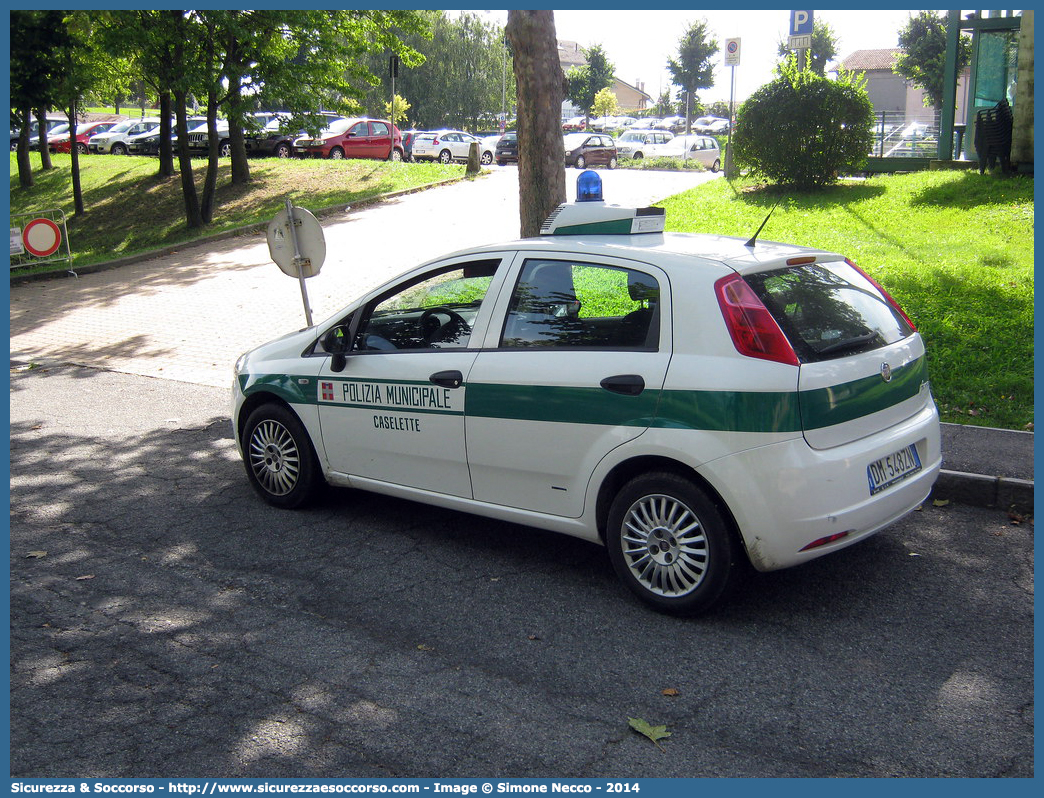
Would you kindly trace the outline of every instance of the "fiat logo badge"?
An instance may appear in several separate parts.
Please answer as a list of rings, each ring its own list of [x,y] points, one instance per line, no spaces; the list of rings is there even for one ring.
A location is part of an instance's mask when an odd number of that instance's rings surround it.
[[[886,362],[882,364],[880,372],[882,378],[885,383],[890,382],[892,375],[892,371],[890,365]]]

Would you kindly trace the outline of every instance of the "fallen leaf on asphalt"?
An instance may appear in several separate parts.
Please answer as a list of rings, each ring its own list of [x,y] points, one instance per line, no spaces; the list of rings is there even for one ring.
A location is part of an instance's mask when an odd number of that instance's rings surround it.
[[[950,500],[941,499],[933,500],[933,506],[938,507],[942,507],[947,506],[950,502]]]
[[[25,558],[42,558],[47,556],[48,551],[29,551]]]
[[[434,650],[433,648],[424,644],[419,644],[417,647],[418,650],[423,651],[430,651]]]
[[[632,729],[650,739],[662,751],[666,750],[659,744],[659,740],[671,736],[670,732],[666,731],[666,725],[657,726],[653,726],[643,719],[631,718],[629,716],[628,721],[629,725]]]
[[[78,581],[89,580],[95,578],[95,574],[91,574],[87,575],[77,576],[74,581]]]
[[[665,696],[672,697],[680,695],[680,691],[675,688],[667,688],[662,691],[662,694]]]
[[[529,634],[528,639],[532,641],[537,641],[541,639],[539,636],[535,635],[530,635]]]

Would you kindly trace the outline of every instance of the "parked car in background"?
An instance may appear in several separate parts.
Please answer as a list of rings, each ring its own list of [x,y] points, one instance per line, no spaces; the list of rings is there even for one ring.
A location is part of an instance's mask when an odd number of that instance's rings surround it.
[[[480,162],[484,165],[488,165],[492,164],[495,158],[496,148],[499,141],[503,136],[500,134],[495,134],[480,138]]]
[[[68,120],[48,128],[46,132],[48,142],[51,136],[59,136],[63,133],[67,135],[70,128]],[[30,148],[38,147],[40,143],[40,137],[38,132],[30,136],[29,141]]]
[[[160,126],[160,118],[142,118],[140,119],[130,119],[119,123],[104,133],[91,136],[88,140],[88,150],[92,153],[123,155],[128,154],[127,142],[133,136],[152,131]]]
[[[127,140],[128,153],[132,155],[159,155],[160,132],[163,127],[160,126],[146,134],[133,136]],[[191,116],[186,118],[188,130],[193,130],[201,124],[206,124],[206,116]],[[173,151],[177,154],[177,145],[178,139],[175,120],[171,121],[171,143]]]
[[[304,156],[338,159],[351,158],[367,158],[398,161],[403,159],[403,149],[400,131],[386,120],[352,118],[335,121],[316,137],[305,136],[294,141],[294,151]]]
[[[711,136],[701,135],[676,136],[663,147],[659,153],[660,157],[670,157],[688,159],[693,159],[716,173],[721,167],[721,153],[717,140]]]
[[[706,116],[695,119],[692,125],[692,132],[715,135],[723,135],[727,133],[729,129],[729,120],[717,117],[709,116]]]
[[[518,149],[517,132],[506,132],[497,143],[494,155],[494,159],[498,165],[503,165],[507,163],[518,163],[519,158]]]
[[[668,130],[677,133],[684,131],[686,124],[686,119],[682,116],[671,116],[665,118],[660,122],[653,126],[654,129]]]
[[[87,143],[91,135],[103,133],[114,127],[120,120],[88,122],[76,125],[76,146],[79,153],[85,154],[89,152]],[[68,127],[64,133],[50,134],[48,138],[48,147],[52,152],[61,153],[71,153],[71,131]]]
[[[457,130],[440,130],[442,131],[418,133],[413,143],[412,156],[415,161],[433,161],[437,160],[442,163],[449,163],[453,161],[466,161],[469,155],[471,143],[479,141],[476,137],[468,133]]]
[[[45,123],[49,134],[60,125],[69,123],[65,115],[53,114],[47,114],[45,117]],[[39,143],[38,132],[38,120],[34,117],[30,123],[29,128],[29,134],[30,140]],[[20,128],[10,127],[11,141],[11,150],[16,150],[20,133]]]
[[[412,152],[413,145],[417,135],[424,131],[414,129],[403,131],[401,131],[401,135],[403,147],[403,160],[408,161],[413,161]]]
[[[247,154],[287,158],[293,156],[293,142],[300,137],[307,135],[308,131],[303,128],[287,128],[287,121],[293,116],[288,112],[273,112],[272,118],[258,131],[245,131],[244,141]],[[344,118],[335,112],[321,111],[312,114],[325,119],[325,126],[329,126],[335,121]]]
[[[672,132],[663,130],[631,129],[623,133],[616,141],[619,158],[631,158],[637,160],[648,157],[657,157],[663,148],[675,136]]]
[[[574,166],[580,170],[593,166],[604,165],[611,169],[616,168],[618,159],[617,148],[612,137],[605,134],[572,133],[564,136],[565,166]]]
[[[562,127],[563,131],[568,131],[572,132],[585,130],[587,125],[587,121],[585,117],[581,116],[577,116],[569,119],[562,123]]]

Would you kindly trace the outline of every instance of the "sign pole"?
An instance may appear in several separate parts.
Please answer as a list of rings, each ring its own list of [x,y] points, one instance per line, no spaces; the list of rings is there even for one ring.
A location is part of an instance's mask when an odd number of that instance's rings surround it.
[[[304,268],[310,264],[309,260],[301,256],[296,228],[298,223],[294,216],[292,201],[288,198],[285,202],[293,250],[293,262],[297,270],[307,324],[310,328],[313,325],[305,281]]]
[[[729,119],[724,169],[725,178],[730,179],[734,176],[732,142],[735,119],[735,84],[736,66],[740,64],[741,48],[741,41],[739,37],[726,39],[726,49],[725,64],[731,67],[730,84]]]

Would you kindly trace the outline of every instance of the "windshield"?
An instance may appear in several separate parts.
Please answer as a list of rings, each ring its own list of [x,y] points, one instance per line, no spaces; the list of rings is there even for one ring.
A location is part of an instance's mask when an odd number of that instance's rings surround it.
[[[575,148],[584,144],[588,140],[588,135],[582,133],[580,134],[571,134],[564,137],[564,144],[567,149]]]
[[[48,131],[48,135],[56,135],[68,132],[70,127],[68,123],[65,123],[52,128]]]

